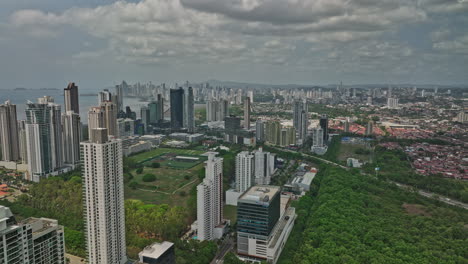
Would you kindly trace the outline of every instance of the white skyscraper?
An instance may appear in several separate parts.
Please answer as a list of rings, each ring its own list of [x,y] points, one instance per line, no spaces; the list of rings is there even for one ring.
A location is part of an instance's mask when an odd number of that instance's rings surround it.
[[[398,108],[399,104],[399,100],[400,99],[396,98],[391,97],[393,98],[388,98],[387,101],[387,107],[391,109],[395,109]]]
[[[275,155],[270,153],[271,152],[263,152],[263,148],[259,148],[259,150],[255,151],[254,150],[255,166],[255,184],[260,185],[266,185],[270,184],[271,178],[271,177],[275,171]]]
[[[80,160],[80,143],[82,139],[82,125],[80,121],[80,115],[72,111],[68,111],[62,115],[63,135],[64,157],[64,161],[66,164],[75,165],[79,164]]]
[[[254,101],[254,94],[252,90],[251,90],[247,92],[247,97],[249,97],[250,101],[250,103],[253,103]]]
[[[247,151],[241,151],[236,157],[236,168],[235,172],[236,174],[236,192],[242,193],[246,191],[250,186],[254,185],[255,181],[255,169],[254,156]]]
[[[84,198],[87,241],[88,263],[105,264],[123,264],[127,262],[126,251],[123,175],[123,167],[122,144],[120,140],[114,139],[109,141],[108,136],[107,129],[103,128],[96,128],[91,131],[90,141],[81,143]]]
[[[323,134],[324,132],[322,128],[320,127],[319,127],[315,129],[313,141],[313,146],[316,147],[323,147],[324,145]]]
[[[223,219],[223,173],[223,158],[215,157],[216,153],[209,153],[208,159],[205,166],[206,171],[204,181],[197,186],[197,210],[198,232],[198,240],[211,240],[221,238],[215,234],[215,227],[221,224]]]

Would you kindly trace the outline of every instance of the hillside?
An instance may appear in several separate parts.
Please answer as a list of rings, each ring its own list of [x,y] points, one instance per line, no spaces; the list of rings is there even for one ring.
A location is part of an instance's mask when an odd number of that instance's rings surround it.
[[[405,192],[390,184],[366,175],[356,174],[340,169],[322,167],[321,173],[316,179],[314,189],[296,204],[299,216],[292,234],[280,259],[280,264],[305,263],[322,263],[326,264],[339,263],[468,263],[468,211],[450,207],[409,192]]]

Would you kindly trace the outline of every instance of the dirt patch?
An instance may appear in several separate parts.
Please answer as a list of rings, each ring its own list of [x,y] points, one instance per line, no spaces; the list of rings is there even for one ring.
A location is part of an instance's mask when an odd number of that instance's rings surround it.
[[[430,217],[431,215],[430,213],[426,211],[424,206],[423,205],[415,204],[410,204],[404,203],[402,206],[408,214],[413,215],[427,216]]]

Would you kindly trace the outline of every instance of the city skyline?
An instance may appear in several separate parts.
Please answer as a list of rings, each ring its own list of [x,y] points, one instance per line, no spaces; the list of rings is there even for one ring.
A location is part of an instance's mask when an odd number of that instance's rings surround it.
[[[169,82],[183,78],[200,82],[214,78],[261,83],[329,84],[342,80],[346,83],[414,83],[456,84],[468,83],[466,72],[468,49],[467,21],[464,17],[468,8],[468,2],[455,0],[385,1],[364,4],[342,0],[330,1],[251,1],[178,0],[169,2],[158,0],[127,1],[123,2],[84,0],[69,2],[50,0],[40,2],[29,0],[17,1],[8,0],[0,2],[0,36],[0,53],[4,59],[0,65],[4,70],[0,75],[5,87],[56,87],[73,79],[83,87],[105,87],[113,84],[116,75],[121,79]]]

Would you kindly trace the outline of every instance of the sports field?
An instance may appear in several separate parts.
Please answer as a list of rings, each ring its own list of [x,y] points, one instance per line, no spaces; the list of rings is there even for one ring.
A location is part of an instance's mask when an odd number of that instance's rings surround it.
[[[200,182],[198,175],[199,171],[203,168],[203,162],[207,158],[201,155],[206,151],[168,148],[159,148],[151,151],[138,154],[129,158],[143,165],[143,171],[138,174],[136,169],[130,171],[134,178],[125,184],[125,199],[137,199],[149,203],[185,206],[191,189]],[[156,180],[152,182],[143,182],[143,175],[150,174],[156,176]],[[188,160],[177,160],[177,156],[191,157],[197,159],[192,161]],[[161,164],[161,168],[153,168],[151,164],[156,162]]]

